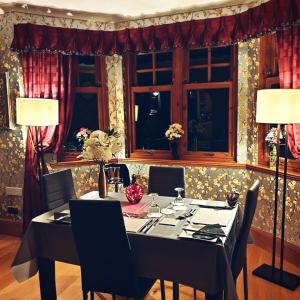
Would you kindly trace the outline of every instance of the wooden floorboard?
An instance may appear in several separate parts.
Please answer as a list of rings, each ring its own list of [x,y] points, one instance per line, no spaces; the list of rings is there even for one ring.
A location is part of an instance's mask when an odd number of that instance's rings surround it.
[[[38,276],[37,275],[21,283],[15,281],[10,271],[10,266],[20,243],[20,239],[15,237],[0,235],[0,300],[40,300]],[[255,245],[248,246],[248,264],[249,296],[249,300],[300,300],[300,288],[292,292],[251,275],[252,270],[261,264],[270,262],[270,254]],[[80,271],[78,266],[61,263],[56,263],[56,272],[57,292],[59,300],[82,300],[81,292]],[[180,300],[193,300],[193,292],[192,288],[180,285]],[[159,282],[156,282],[145,300],[153,300],[160,299],[160,293]],[[241,300],[243,299],[242,275],[240,275],[237,286],[239,298]],[[289,263],[285,264],[286,269],[300,276],[300,269]],[[170,282],[166,282],[166,300],[172,299],[172,286]],[[101,300],[111,299],[110,295],[103,294],[94,298]],[[197,300],[204,300],[204,293],[197,291]]]

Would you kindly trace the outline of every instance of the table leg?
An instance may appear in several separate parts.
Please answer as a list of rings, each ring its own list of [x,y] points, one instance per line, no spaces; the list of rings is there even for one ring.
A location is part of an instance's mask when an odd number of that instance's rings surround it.
[[[205,300],[221,300],[225,299],[223,297],[223,291],[219,291],[221,292],[217,292],[216,294],[207,294],[206,292],[205,296]]]
[[[41,296],[41,300],[56,300],[57,298],[56,294],[55,273],[55,261],[54,261],[50,259],[42,258],[38,258],[37,260],[39,272],[40,292]]]
[[[179,284],[174,282],[173,283],[173,300],[179,300]]]

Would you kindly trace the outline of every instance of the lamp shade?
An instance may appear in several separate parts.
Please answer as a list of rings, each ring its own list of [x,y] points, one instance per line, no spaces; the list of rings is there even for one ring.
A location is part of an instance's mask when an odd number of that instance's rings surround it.
[[[44,126],[59,125],[59,111],[58,100],[52,99],[28,98],[16,98],[16,120],[17,124],[21,125],[32,126]]]
[[[300,123],[300,89],[265,89],[257,92],[256,120],[257,123],[280,124],[296,124]]]

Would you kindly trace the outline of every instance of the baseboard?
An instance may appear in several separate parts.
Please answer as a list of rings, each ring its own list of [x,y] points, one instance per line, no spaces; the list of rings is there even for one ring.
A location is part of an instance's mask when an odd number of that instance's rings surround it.
[[[9,235],[20,237],[22,236],[22,222],[20,221],[7,220],[5,219],[0,219],[0,234],[4,234]]]
[[[271,253],[272,251],[272,243],[273,239],[272,234],[266,232],[260,229],[253,227],[251,227],[251,232],[253,236],[256,245],[257,245],[263,249]],[[284,253],[284,259],[298,267],[300,267],[300,247],[293,244],[285,241],[284,246],[285,244]],[[280,254],[280,247],[281,239],[277,237],[276,242],[276,246],[278,257]]]

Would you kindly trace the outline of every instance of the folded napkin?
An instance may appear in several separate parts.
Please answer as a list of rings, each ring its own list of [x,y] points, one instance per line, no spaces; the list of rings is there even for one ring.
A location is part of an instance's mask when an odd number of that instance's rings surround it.
[[[224,237],[226,236],[220,224],[209,224],[211,225],[206,225],[199,229],[198,231],[194,232],[193,237],[202,236],[220,237]]]

